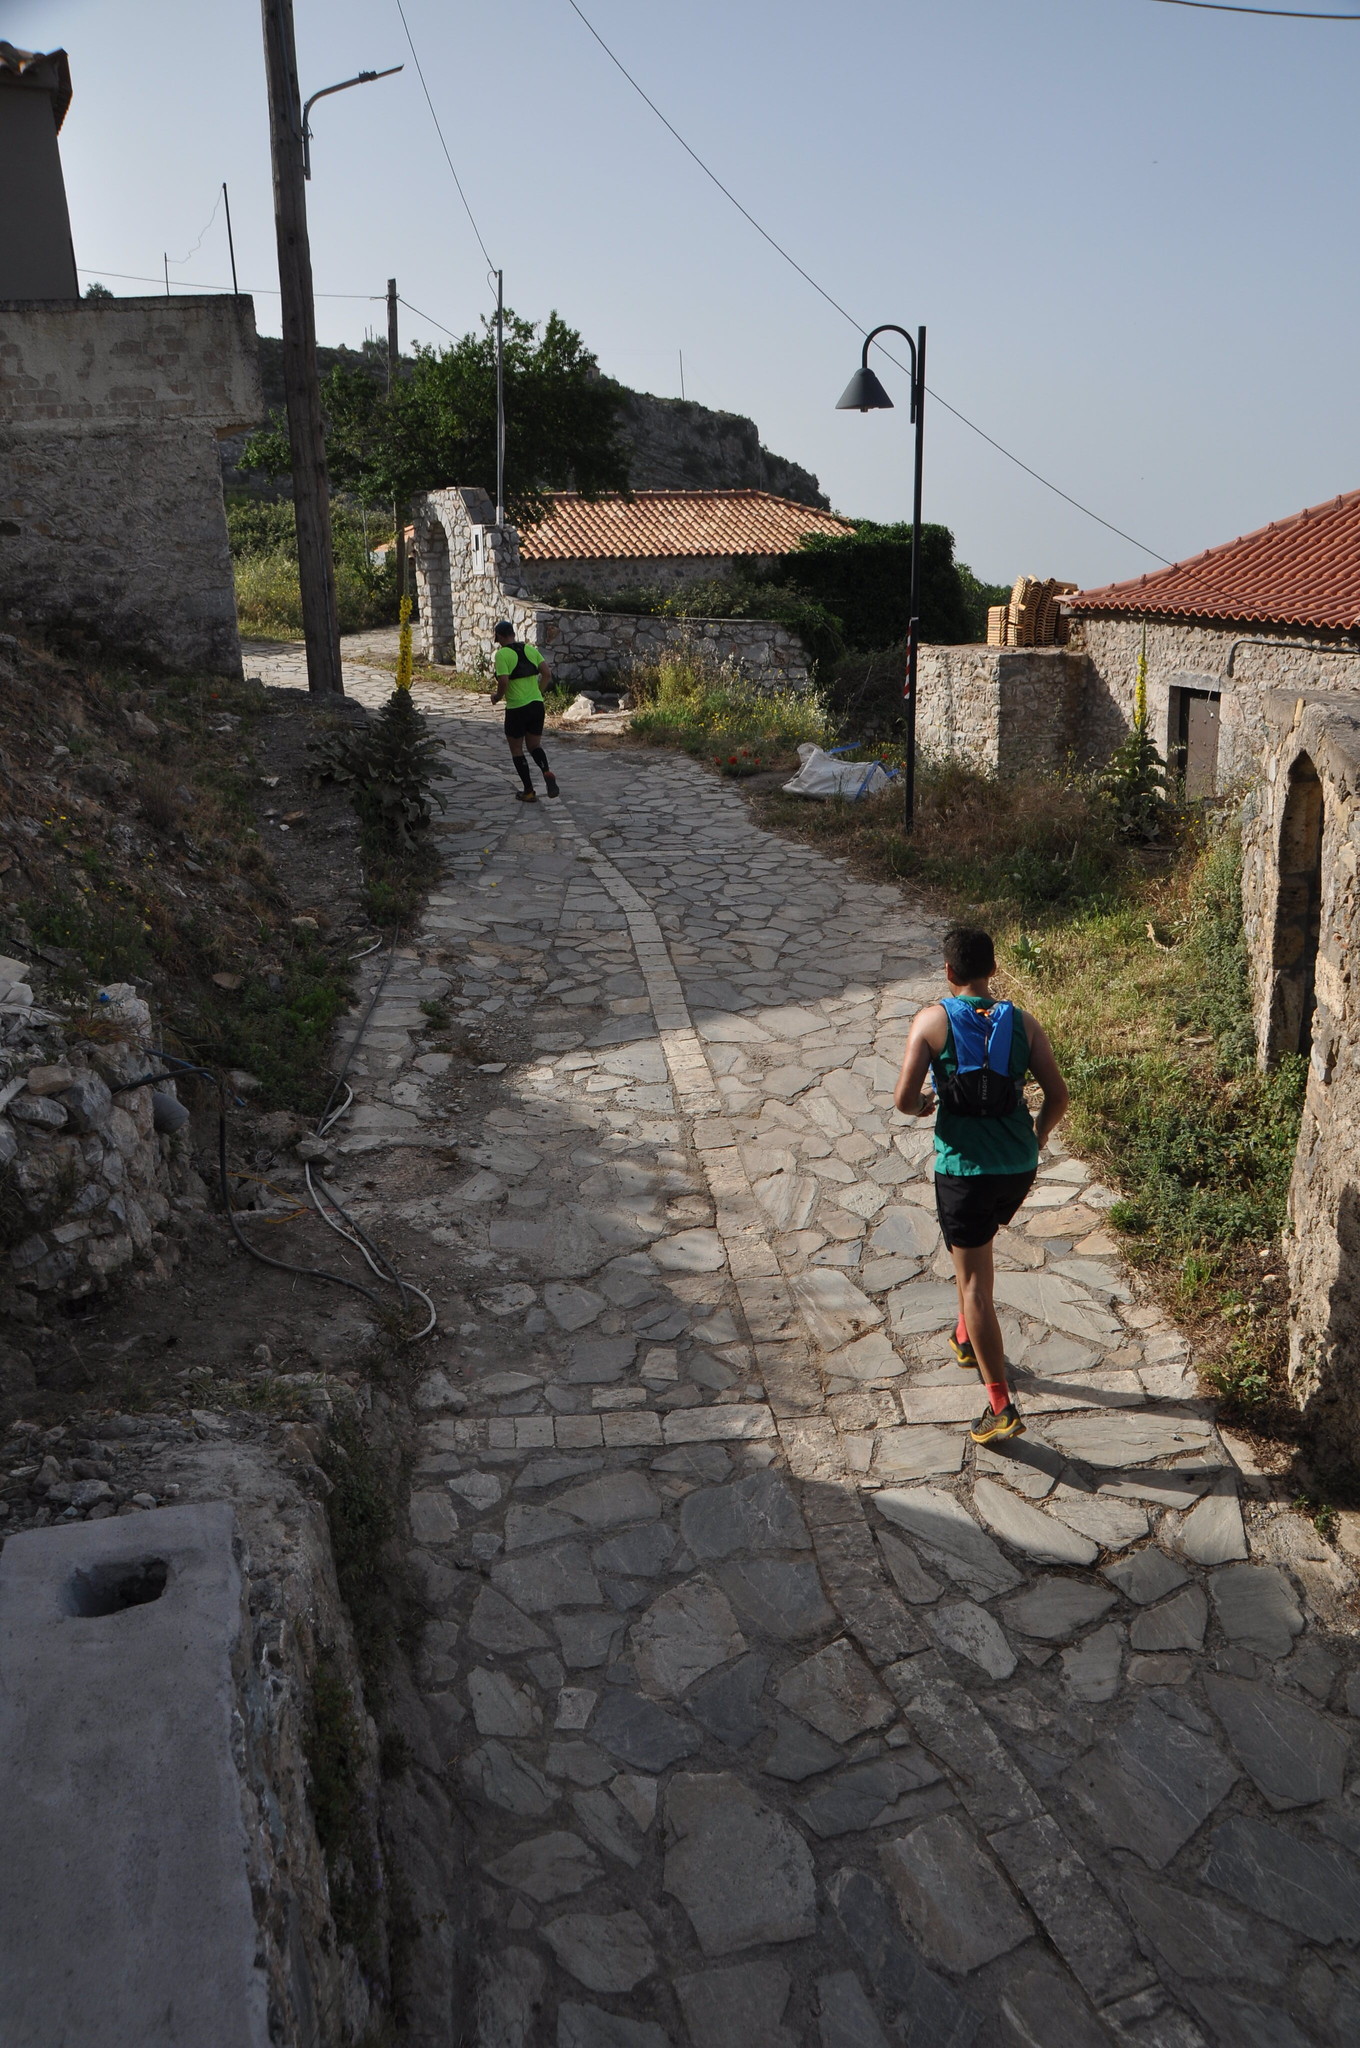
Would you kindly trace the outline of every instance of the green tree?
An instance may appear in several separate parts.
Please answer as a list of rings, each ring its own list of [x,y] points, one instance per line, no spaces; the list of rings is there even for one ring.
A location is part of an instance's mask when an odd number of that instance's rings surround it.
[[[494,496],[496,472],[496,349],[494,327],[485,321],[482,332],[466,335],[446,349],[417,348],[409,376],[400,379],[390,393],[363,367],[338,365],[321,386],[327,421],[327,458],[332,485],[370,505],[405,503],[418,491],[454,485],[480,486]],[[541,329],[507,311],[504,368],[507,430],[506,477],[509,516],[527,525],[544,514],[549,490],[574,488],[591,497],[629,488],[628,458],[616,432],[623,402],[575,331],[554,312]],[[286,421],[278,412],[248,442],[239,466],[281,476],[290,468]]]
[[[798,549],[780,559],[777,577],[816,601],[841,622],[848,647],[862,649],[884,648],[905,640],[909,623],[911,529],[908,523],[885,524],[859,520],[852,535],[809,534]],[[922,554],[920,588],[921,636],[924,642],[958,643],[972,639],[972,605],[954,558],[954,535],[942,524],[924,524],[921,533]]]

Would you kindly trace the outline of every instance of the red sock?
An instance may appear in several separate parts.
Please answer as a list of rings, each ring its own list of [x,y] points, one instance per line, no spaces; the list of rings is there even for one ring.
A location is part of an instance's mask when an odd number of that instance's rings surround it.
[[[965,1317],[960,1313],[955,1333],[955,1340],[961,1347],[970,1342]]]
[[[1007,1383],[1004,1381],[999,1383],[986,1383],[986,1389],[993,1414],[1001,1414],[1010,1401],[1010,1393]]]

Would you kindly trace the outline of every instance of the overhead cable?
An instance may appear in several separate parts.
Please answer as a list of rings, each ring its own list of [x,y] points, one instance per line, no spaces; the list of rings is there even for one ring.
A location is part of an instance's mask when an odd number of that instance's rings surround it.
[[[1286,9],[1268,8],[1230,4],[1230,0],[1159,0],[1159,4],[1172,4],[1204,11],[1215,11],[1277,18],[1348,22],[1360,21],[1360,14],[1342,14]]]
[[[576,0],[567,0],[570,7],[617,70],[711,182],[779,256],[793,268],[817,294],[860,333],[865,333],[865,323],[855,317],[776,240],[704,161],[633,76],[584,13]],[[1158,561],[1169,564],[1169,559],[1099,515],[1035,470],[928,386],[933,400],[1011,462],[1084,515]],[[883,352],[899,369],[908,369],[885,348]]]
[[[474,216],[448,147],[412,36],[402,0],[396,0],[396,5],[435,130],[457,192],[487,264],[494,270],[495,266]]]

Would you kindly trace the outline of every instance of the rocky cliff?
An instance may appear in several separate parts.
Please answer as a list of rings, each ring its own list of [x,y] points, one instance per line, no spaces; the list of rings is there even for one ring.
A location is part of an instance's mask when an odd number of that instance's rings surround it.
[[[637,489],[758,488],[810,505],[830,507],[815,475],[763,446],[756,423],[744,416],[708,408],[691,401],[653,396],[616,385],[623,400],[622,435],[631,452],[632,483]],[[385,376],[386,355],[382,345],[371,341],[362,349],[319,347],[318,363],[323,377],[335,366],[366,367],[379,379]],[[272,409],[284,406],[281,339],[263,335],[259,339],[261,377],[267,406]],[[236,470],[245,437],[222,442],[224,481],[229,490],[245,489],[267,496],[282,495],[259,478]]]

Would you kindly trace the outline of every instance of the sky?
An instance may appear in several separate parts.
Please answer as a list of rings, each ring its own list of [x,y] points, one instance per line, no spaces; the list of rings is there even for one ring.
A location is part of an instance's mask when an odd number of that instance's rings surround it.
[[[925,515],[953,528],[960,557],[987,581],[1050,574],[1091,586],[1191,554],[1360,484],[1360,384],[1354,365],[1360,274],[1354,259],[1360,24],[1252,19],[1136,0],[580,0],[584,13],[694,150],[780,245],[852,317],[844,318],[742,218],[623,79],[566,0],[403,0],[426,80],[486,251],[505,272],[507,303],[536,321],[555,308],[582,333],[606,372],[663,396],[686,395],[755,418],[766,445],[816,471],[835,508],[855,517],[910,516],[911,442],[905,374],[876,357],[897,409],[865,415],[834,410],[869,325],[928,327]],[[0,0],[0,35],[23,48],[68,48],[76,94],[61,139],[78,265],[121,295],[159,288],[167,253],[173,290],[230,283],[219,190],[228,181],[241,287],[254,291],[260,331],[280,329],[259,9],[248,0]],[[473,326],[492,303],[487,260],[449,173],[393,0],[294,0],[303,91],[395,63],[405,71],[317,106],[309,210],[320,339],[355,344],[383,327],[386,278],[421,315],[403,309],[403,341],[438,343]],[[946,403],[1116,529],[1113,533],[1027,475],[944,409]]]

